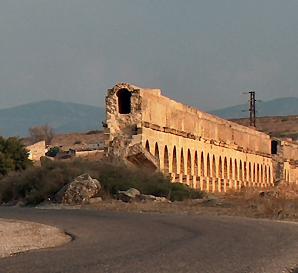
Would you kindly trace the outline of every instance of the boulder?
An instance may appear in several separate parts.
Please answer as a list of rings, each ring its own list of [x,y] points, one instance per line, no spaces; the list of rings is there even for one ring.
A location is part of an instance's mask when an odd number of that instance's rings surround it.
[[[91,199],[97,196],[100,191],[101,187],[101,185],[99,181],[90,177],[88,174],[83,174],[75,178],[75,180],[68,184],[56,195],[58,199],[60,198],[62,199],[62,203],[67,204],[78,204],[89,203]]]
[[[88,202],[88,204],[96,204],[101,202],[104,200],[100,197],[92,197],[94,198],[90,198]]]
[[[124,202],[130,202],[132,201],[141,195],[140,191],[134,188],[131,188],[126,191],[118,191],[118,199]]]

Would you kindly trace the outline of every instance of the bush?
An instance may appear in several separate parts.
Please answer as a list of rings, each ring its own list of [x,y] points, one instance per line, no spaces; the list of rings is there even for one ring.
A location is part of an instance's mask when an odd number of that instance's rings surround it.
[[[190,198],[198,198],[202,196],[202,192],[192,189],[185,185],[178,183],[172,183],[164,176],[160,173],[153,173],[146,170],[133,168],[129,168],[123,164],[114,165],[102,162],[93,162],[81,160],[75,160],[68,162],[50,161],[45,163],[42,167],[33,167],[22,172],[12,174],[0,180],[0,203],[14,203],[21,201],[26,205],[35,205],[48,199],[52,199],[55,195],[62,187],[70,182],[76,177],[84,173],[88,173],[92,177],[98,179],[102,185],[102,195],[115,196],[119,190],[126,190],[132,187],[138,189],[144,194],[150,194],[162,197],[166,197],[173,201],[178,200],[179,201]]]
[[[2,137],[0,137],[0,176],[3,176],[8,174],[9,172],[14,171],[18,171],[26,169],[26,168],[32,164],[32,163],[28,158],[28,152],[25,148],[24,146],[18,138],[12,137],[6,139]]]

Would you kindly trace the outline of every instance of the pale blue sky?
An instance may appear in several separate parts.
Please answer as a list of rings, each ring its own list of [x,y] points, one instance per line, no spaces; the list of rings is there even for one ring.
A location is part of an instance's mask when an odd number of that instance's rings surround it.
[[[241,92],[255,88],[260,99],[267,99],[288,96],[298,96],[298,0],[292,0],[152,0],[0,0],[0,108],[45,99],[54,99],[103,106],[106,89],[111,87],[117,82],[128,81],[140,86],[161,88],[164,94],[182,102],[208,110],[245,102],[246,98]]]

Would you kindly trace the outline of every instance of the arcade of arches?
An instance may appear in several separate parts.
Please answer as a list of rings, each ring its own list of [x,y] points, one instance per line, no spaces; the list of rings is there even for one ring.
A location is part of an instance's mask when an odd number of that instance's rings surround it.
[[[106,98],[106,104],[105,153],[107,157],[131,160],[133,157],[135,163],[141,158],[151,162],[173,181],[185,183],[193,187],[208,191],[217,191],[222,192],[231,189],[237,190],[243,187],[265,187],[272,186],[277,181],[284,181],[288,183],[298,183],[298,143],[271,139],[269,135],[255,130],[209,114],[175,101],[162,95],[160,89],[145,89],[126,83],[120,83],[109,89]]]
[[[208,191],[217,191],[222,192],[231,189],[239,189],[242,187],[265,187],[273,184],[272,164],[271,159],[252,154],[247,154],[240,151],[232,151],[224,147],[219,147],[209,143],[188,139],[183,139],[183,145],[179,144],[181,141],[178,136],[170,136],[171,140],[164,142],[155,139],[163,139],[160,132],[155,132],[150,129],[146,129],[144,135],[151,136],[143,139],[143,147],[158,159],[161,171],[165,174],[171,177],[172,181],[185,183],[192,187]]]

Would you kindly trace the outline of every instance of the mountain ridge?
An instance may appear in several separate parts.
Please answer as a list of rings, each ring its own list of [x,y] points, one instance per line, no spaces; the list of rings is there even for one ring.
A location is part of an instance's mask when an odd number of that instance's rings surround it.
[[[261,101],[256,103],[257,112],[257,116],[262,117],[269,116],[281,116],[298,115],[298,97],[284,97],[266,101]],[[215,110],[209,112],[214,115],[216,115],[223,118],[228,119],[246,118],[248,115],[248,104],[243,104]]]
[[[94,106],[70,102],[63,102],[55,100],[44,100],[42,101],[29,103],[13,107],[0,109],[0,135],[6,136],[18,136],[23,137],[28,135],[28,128],[47,124],[53,128],[58,133],[84,132],[92,130],[102,129],[101,122],[105,120],[105,108]],[[298,97],[286,97],[263,102],[258,102],[257,107],[258,111],[257,116],[285,116],[298,115]],[[211,111],[208,112],[212,114],[227,119],[233,119],[246,118],[249,113],[241,111],[248,108],[248,105],[244,104]]]
[[[54,100],[46,100],[44,101],[34,102],[13,107],[0,109],[0,135],[7,136],[18,136],[22,137],[28,135],[28,129],[31,127],[47,124],[53,128],[58,133],[63,133],[76,131],[81,132],[91,130],[97,130],[102,127],[100,122],[104,120],[105,112],[104,108],[76,103],[56,101]]]

